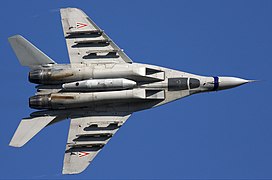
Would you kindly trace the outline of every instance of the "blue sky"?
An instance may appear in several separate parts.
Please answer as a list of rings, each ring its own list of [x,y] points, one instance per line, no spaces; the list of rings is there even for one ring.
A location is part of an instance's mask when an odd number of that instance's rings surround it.
[[[272,1],[176,1],[172,0],[148,1],[141,0],[135,1],[30,1],[18,1],[11,0],[3,2],[0,13],[2,26],[0,32],[0,47],[1,55],[0,68],[2,84],[0,92],[1,104],[0,148],[1,152],[0,178],[25,178],[29,179],[42,178],[87,179],[153,178],[157,179],[212,178],[272,178],[272,122],[271,107],[272,27]],[[22,148],[14,148],[7,146],[22,117],[27,117],[32,110],[28,106],[28,97],[35,93],[34,85],[29,83],[27,79],[28,69],[20,66],[6,39],[13,34],[21,34],[47,54],[58,63],[69,63],[58,10],[62,7],[77,7],[82,9],[136,62],[153,64],[202,75],[224,75],[261,80],[260,82],[246,85],[226,91],[195,95],[157,108],[134,114],[96,158],[86,171],[79,175],[67,176],[61,175],[64,150],[70,121],[64,121],[45,129]]]

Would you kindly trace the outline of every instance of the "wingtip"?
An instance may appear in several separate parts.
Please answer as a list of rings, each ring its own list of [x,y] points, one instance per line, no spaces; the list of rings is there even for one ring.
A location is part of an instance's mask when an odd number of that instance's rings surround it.
[[[74,175],[79,174],[83,171],[73,171],[65,169],[63,169],[62,172],[63,175]]]
[[[11,141],[9,144],[9,146],[13,147],[18,148],[22,147],[24,144],[15,143]]]
[[[8,38],[9,41],[13,39],[23,38],[21,35],[17,34],[9,37]]]

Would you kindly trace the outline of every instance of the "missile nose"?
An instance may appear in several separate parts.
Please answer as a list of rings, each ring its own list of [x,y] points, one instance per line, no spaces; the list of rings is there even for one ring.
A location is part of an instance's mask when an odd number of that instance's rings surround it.
[[[218,90],[220,90],[232,88],[248,83],[257,81],[255,80],[248,80],[240,78],[234,77],[218,77]]]

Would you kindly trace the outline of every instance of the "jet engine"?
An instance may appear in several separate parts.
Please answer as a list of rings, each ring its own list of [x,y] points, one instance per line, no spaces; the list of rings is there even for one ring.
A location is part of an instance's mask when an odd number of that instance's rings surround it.
[[[47,84],[51,85],[64,83],[69,82],[77,81],[79,80],[83,80],[91,78],[92,74],[92,69],[90,68],[87,70],[83,70],[83,68],[77,68],[57,69],[49,69],[43,68],[45,69],[35,69],[29,72],[29,76],[28,77],[30,82],[37,84]]]

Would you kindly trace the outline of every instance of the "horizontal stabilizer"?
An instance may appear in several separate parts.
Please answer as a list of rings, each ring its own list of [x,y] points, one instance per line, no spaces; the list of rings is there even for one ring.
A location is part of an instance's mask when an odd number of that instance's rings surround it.
[[[16,36],[9,37],[8,39],[16,55],[22,66],[29,66],[29,67],[46,64],[55,64],[55,62],[45,54],[28,41],[23,37],[19,35],[14,35]]]
[[[25,144],[31,139],[40,131],[47,125],[57,117],[55,116],[41,116],[43,117],[26,118],[21,121],[9,145],[15,147],[21,147]]]

